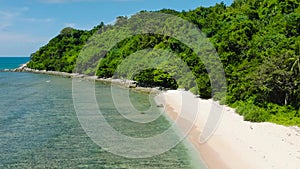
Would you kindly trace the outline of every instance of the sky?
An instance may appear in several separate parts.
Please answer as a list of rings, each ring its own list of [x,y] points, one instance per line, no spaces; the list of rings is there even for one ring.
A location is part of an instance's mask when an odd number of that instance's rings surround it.
[[[87,30],[91,29],[102,21],[106,24],[113,23],[113,22],[117,16],[129,16],[142,10],[154,11],[165,8],[180,11],[184,10],[186,11],[194,9],[200,6],[211,6],[221,2],[221,0],[0,0],[0,56],[29,56],[42,46],[47,44],[49,40],[57,35],[65,27],[69,26],[74,28]],[[230,5],[233,0],[223,0],[223,1],[226,5]]]

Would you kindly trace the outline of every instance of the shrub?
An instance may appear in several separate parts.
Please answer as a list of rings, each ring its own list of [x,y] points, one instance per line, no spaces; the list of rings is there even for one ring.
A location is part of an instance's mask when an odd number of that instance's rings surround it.
[[[250,102],[237,101],[232,105],[236,108],[236,112],[239,114],[244,116],[244,120],[254,122],[264,122],[270,119],[270,115],[267,110],[258,106],[257,106]]]

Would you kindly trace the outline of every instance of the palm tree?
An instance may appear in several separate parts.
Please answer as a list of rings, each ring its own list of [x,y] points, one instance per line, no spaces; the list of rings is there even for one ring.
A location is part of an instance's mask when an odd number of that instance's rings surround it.
[[[289,58],[288,61],[289,62],[291,63],[291,68],[290,70],[294,75],[296,77],[294,82],[294,86],[297,91],[298,86],[300,82],[299,83],[299,78],[297,81],[297,77],[299,77],[300,73],[300,40],[296,40],[295,47],[295,53],[294,57]],[[297,112],[295,116],[299,116],[299,110],[300,112],[299,108],[300,104],[299,105],[298,100],[296,97],[296,106]],[[292,93],[293,95],[296,93]]]
[[[288,59],[288,61],[292,63],[291,67],[291,71],[295,73],[297,76],[300,72],[300,41],[296,41],[295,48],[295,56],[291,58]]]

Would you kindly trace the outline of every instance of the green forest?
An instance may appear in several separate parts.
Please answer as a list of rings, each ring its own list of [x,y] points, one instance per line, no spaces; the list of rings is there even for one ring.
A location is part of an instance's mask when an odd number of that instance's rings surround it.
[[[102,22],[91,30],[79,30],[69,27],[65,28],[47,44],[31,55],[31,60],[27,67],[34,69],[60,71],[70,73],[74,71],[104,78],[125,78],[135,80],[142,86],[151,87],[158,86],[172,89],[181,88],[189,90],[203,98],[213,98],[236,109],[239,114],[243,115],[245,120],[256,122],[272,122],[284,125],[300,125],[300,11],[300,2],[296,0],[235,0],[230,6],[220,3],[210,7],[199,7],[193,10],[180,12],[169,9],[163,9],[159,11],[141,11],[129,18],[122,16],[117,17],[115,23],[111,25],[106,25]],[[179,17],[192,23],[203,32],[213,46],[221,61],[225,73],[227,90],[226,96],[211,88],[211,79],[208,74],[209,71],[191,48],[177,39],[165,35],[148,33],[144,34],[138,34],[122,40],[122,34],[117,34],[116,30],[125,25],[132,30],[144,21],[140,18],[148,13],[163,13]],[[100,52],[96,50],[117,36],[121,38],[109,51]],[[166,58],[173,61],[163,62],[155,52],[147,51],[147,49],[162,49],[170,52],[159,52]],[[186,64],[190,72],[180,76],[180,72],[174,68]],[[145,66],[147,62],[153,64],[154,68]],[[182,31],[187,28],[183,26],[177,30]],[[167,24],[171,25],[176,24],[169,20]],[[79,59],[83,55],[89,55],[84,59]],[[175,54],[179,57],[172,58],[171,54]],[[90,70],[87,65],[96,68]],[[130,58],[122,62],[125,58],[130,56]],[[124,30],[125,35],[128,30]]]

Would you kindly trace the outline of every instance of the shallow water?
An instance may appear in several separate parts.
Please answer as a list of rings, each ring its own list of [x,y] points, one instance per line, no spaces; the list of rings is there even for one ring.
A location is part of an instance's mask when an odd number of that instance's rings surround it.
[[[72,80],[56,76],[28,73],[19,73],[1,72],[0,78],[0,168],[176,168],[204,168],[197,162],[192,162],[191,154],[186,145],[182,143],[165,153],[150,158],[138,159],[131,159],[115,155],[106,151],[93,142],[87,135],[79,122],[73,105],[72,94]],[[142,138],[158,134],[169,128],[170,124],[167,120],[156,111],[150,112],[156,117],[154,121],[144,124],[131,122],[119,114],[113,104],[108,85],[96,83],[96,97],[101,109],[106,119],[114,129],[125,135]],[[135,92],[130,92],[130,99],[136,109],[142,112],[147,110],[151,103],[149,101],[149,95]],[[137,118],[142,118],[145,114],[142,113],[133,115]],[[116,86],[115,90],[125,90],[117,87]],[[127,107],[121,104],[122,109]]]

